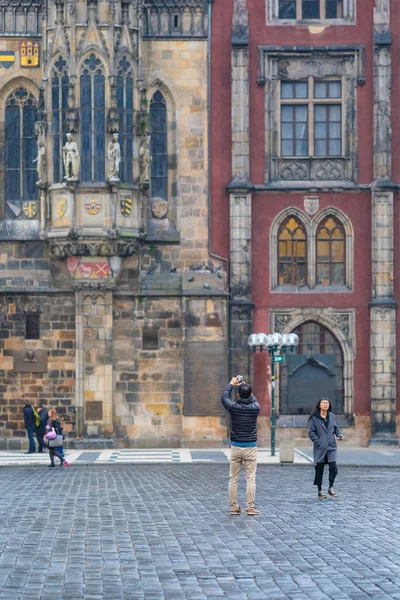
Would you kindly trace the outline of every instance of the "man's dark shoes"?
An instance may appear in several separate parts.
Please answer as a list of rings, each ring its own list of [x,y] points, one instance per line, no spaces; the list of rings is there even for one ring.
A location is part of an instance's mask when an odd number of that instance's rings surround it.
[[[32,454],[36,452],[34,451],[28,451],[23,454]]]
[[[49,467],[55,467],[55,464],[53,463],[48,464],[50,465],[46,465]]]

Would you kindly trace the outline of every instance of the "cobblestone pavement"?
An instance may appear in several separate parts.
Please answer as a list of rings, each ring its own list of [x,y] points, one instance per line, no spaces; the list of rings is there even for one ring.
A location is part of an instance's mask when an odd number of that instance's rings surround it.
[[[397,471],[391,469],[341,468],[337,484],[338,500],[318,501],[312,484],[313,468],[260,466],[258,472],[257,504],[263,514],[258,517],[230,517],[227,510],[227,465],[168,464],[145,466],[108,465],[103,467],[75,467],[70,469],[12,468],[0,469],[0,600],[120,600],[180,600],[305,599],[355,600],[400,598],[400,509]],[[243,507],[243,484],[241,480],[241,499]]]

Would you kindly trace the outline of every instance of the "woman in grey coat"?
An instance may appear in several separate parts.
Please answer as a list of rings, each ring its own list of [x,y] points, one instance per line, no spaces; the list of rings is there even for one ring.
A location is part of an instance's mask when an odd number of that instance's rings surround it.
[[[337,468],[336,459],[337,449],[336,438],[340,440],[344,437],[336,423],[335,416],[332,412],[331,401],[327,398],[322,398],[318,403],[308,419],[308,435],[313,444],[315,474],[314,483],[318,488],[318,499],[326,499],[327,495],[323,494],[322,489],[322,484],[324,468],[325,464],[329,464],[329,494],[332,498],[337,496],[333,488],[333,485],[338,472]]]

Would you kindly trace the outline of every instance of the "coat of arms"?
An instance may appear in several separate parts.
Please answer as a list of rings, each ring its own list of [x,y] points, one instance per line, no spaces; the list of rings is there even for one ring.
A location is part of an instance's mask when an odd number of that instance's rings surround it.
[[[65,199],[63,199],[59,201],[57,207],[57,213],[60,218],[64,217],[66,213],[67,207],[67,200]]]
[[[121,213],[124,217],[128,217],[130,215],[132,208],[132,199],[130,198],[124,197],[120,199],[120,207]]]
[[[307,196],[309,197],[304,197],[304,206],[305,210],[308,215],[313,216],[318,212],[319,208],[319,197],[317,196]]]
[[[102,204],[98,201],[95,199],[93,199],[86,203],[85,204],[85,209],[88,214],[93,215],[97,215],[100,211],[102,208]]]
[[[15,52],[13,51],[6,51],[2,50],[1,52],[0,50],[0,65],[5,68],[7,69],[11,67],[15,61]]]
[[[23,202],[23,213],[26,217],[30,219],[34,218],[37,214],[39,209],[39,203],[36,201],[27,201]]]
[[[39,55],[40,45],[38,41],[27,40],[20,43],[20,61],[21,67],[39,67]]]

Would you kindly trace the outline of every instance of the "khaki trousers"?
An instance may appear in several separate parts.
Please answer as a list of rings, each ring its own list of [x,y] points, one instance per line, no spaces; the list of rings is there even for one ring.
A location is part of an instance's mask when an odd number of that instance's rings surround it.
[[[257,447],[245,447],[231,446],[230,453],[230,473],[228,490],[230,509],[234,510],[238,508],[237,495],[238,483],[242,465],[244,462],[246,473],[246,509],[251,509],[255,507],[256,476],[257,462]]]

